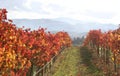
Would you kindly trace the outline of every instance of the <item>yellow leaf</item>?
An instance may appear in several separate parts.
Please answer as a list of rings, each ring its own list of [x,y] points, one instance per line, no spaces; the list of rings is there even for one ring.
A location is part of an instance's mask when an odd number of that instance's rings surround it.
[[[112,57],[113,62],[114,60],[114,58]]]

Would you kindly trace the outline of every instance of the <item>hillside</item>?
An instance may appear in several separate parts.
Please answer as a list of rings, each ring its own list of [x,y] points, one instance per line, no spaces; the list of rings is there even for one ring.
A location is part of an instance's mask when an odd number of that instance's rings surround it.
[[[15,24],[19,27],[25,26],[25,28],[31,28],[32,30],[37,29],[40,27],[47,28],[48,31],[56,32],[59,31],[65,31],[69,33],[71,37],[77,37],[81,35],[86,35],[87,32],[92,29],[102,29],[104,31],[113,30],[117,28],[119,26],[112,24],[104,24],[98,23],[88,22],[84,22],[77,20],[66,19],[60,18],[62,19],[15,19],[13,20],[14,24]],[[70,22],[74,21],[73,22],[73,23]]]

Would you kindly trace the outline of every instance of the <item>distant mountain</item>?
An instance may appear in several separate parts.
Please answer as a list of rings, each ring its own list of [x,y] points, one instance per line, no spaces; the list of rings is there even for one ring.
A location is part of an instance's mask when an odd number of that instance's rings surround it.
[[[61,17],[62,18],[56,18],[53,20],[58,21],[65,22],[76,26],[76,30],[78,30],[78,29],[82,31],[80,32],[88,32],[91,28],[91,30],[94,29],[102,29],[104,31],[113,30],[119,27],[117,26],[119,25],[109,24],[105,24],[94,22],[87,22],[73,19]],[[79,27],[81,28],[78,28]]]
[[[31,28],[32,30],[37,29],[40,27],[47,28],[47,30],[52,31],[68,31],[66,32],[71,31],[69,30],[72,29],[73,29],[73,30],[70,30],[72,31],[72,32],[75,30],[71,27],[73,27],[74,26],[68,23],[57,21],[52,20],[48,19],[15,19],[13,20],[14,24],[15,24],[19,27],[25,26],[25,28]]]
[[[64,22],[74,25],[75,25],[79,23],[82,23],[84,21],[76,20],[74,19],[61,17],[62,18],[56,18],[52,20]]]
[[[98,23],[88,22],[84,22],[77,20],[66,18],[58,18],[54,19],[13,19],[14,24],[16,24],[18,28],[19,27],[25,26],[25,28],[31,28],[32,30],[37,29],[40,27],[47,28],[48,31],[55,31],[53,32],[61,31],[65,31],[69,33],[71,37],[77,37],[82,35],[86,35],[89,30],[96,29],[102,29],[102,31],[106,31],[111,30],[118,28],[118,26],[113,24],[104,24]]]

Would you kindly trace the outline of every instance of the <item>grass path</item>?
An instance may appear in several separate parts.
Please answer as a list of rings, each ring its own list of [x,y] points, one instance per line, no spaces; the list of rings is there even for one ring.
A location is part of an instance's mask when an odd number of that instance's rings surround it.
[[[78,68],[79,64],[79,55],[80,57],[79,53],[80,54],[78,49],[76,47],[72,47],[68,49],[66,49],[63,53],[62,51],[62,55],[60,55],[58,59],[56,61],[54,65],[54,72],[53,76],[78,76],[79,70],[79,66]]]
[[[94,66],[91,61],[92,57],[91,53],[87,50],[90,50],[86,48],[88,47],[80,47],[82,48],[76,47],[71,47],[69,48],[64,50],[58,57],[54,64],[53,69],[52,76],[105,76],[103,75],[102,75],[101,71]]]

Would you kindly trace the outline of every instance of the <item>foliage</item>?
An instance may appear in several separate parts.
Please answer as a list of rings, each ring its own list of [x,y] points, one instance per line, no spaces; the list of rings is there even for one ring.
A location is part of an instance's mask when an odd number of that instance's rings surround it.
[[[46,29],[42,28],[37,29],[39,30],[35,30],[31,31],[30,29],[17,28],[13,23],[12,25],[12,20],[8,20],[7,17],[7,13],[6,9],[0,9],[0,75],[5,76],[26,76],[27,71],[28,72],[32,65],[40,67],[44,66],[55,54],[57,54],[62,47],[67,47],[71,45],[71,40],[67,32],[62,32],[62,31],[55,34],[53,34],[49,32],[45,32]]]
[[[110,73],[109,69],[111,68],[109,68],[110,66],[111,64],[115,64],[113,65],[114,67],[114,71],[115,75],[117,73],[118,76],[120,72],[119,70],[120,58],[120,28],[117,29],[112,31],[105,32],[101,32],[101,30],[90,30],[84,42],[84,45],[88,45],[93,48],[94,48],[95,51],[93,51],[97,53],[96,56],[97,54],[98,58],[103,59],[101,60],[107,64],[104,66],[108,67],[108,68],[104,69],[105,70],[107,69],[108,73]],[[104,68],[106,67],[102,67]]]

